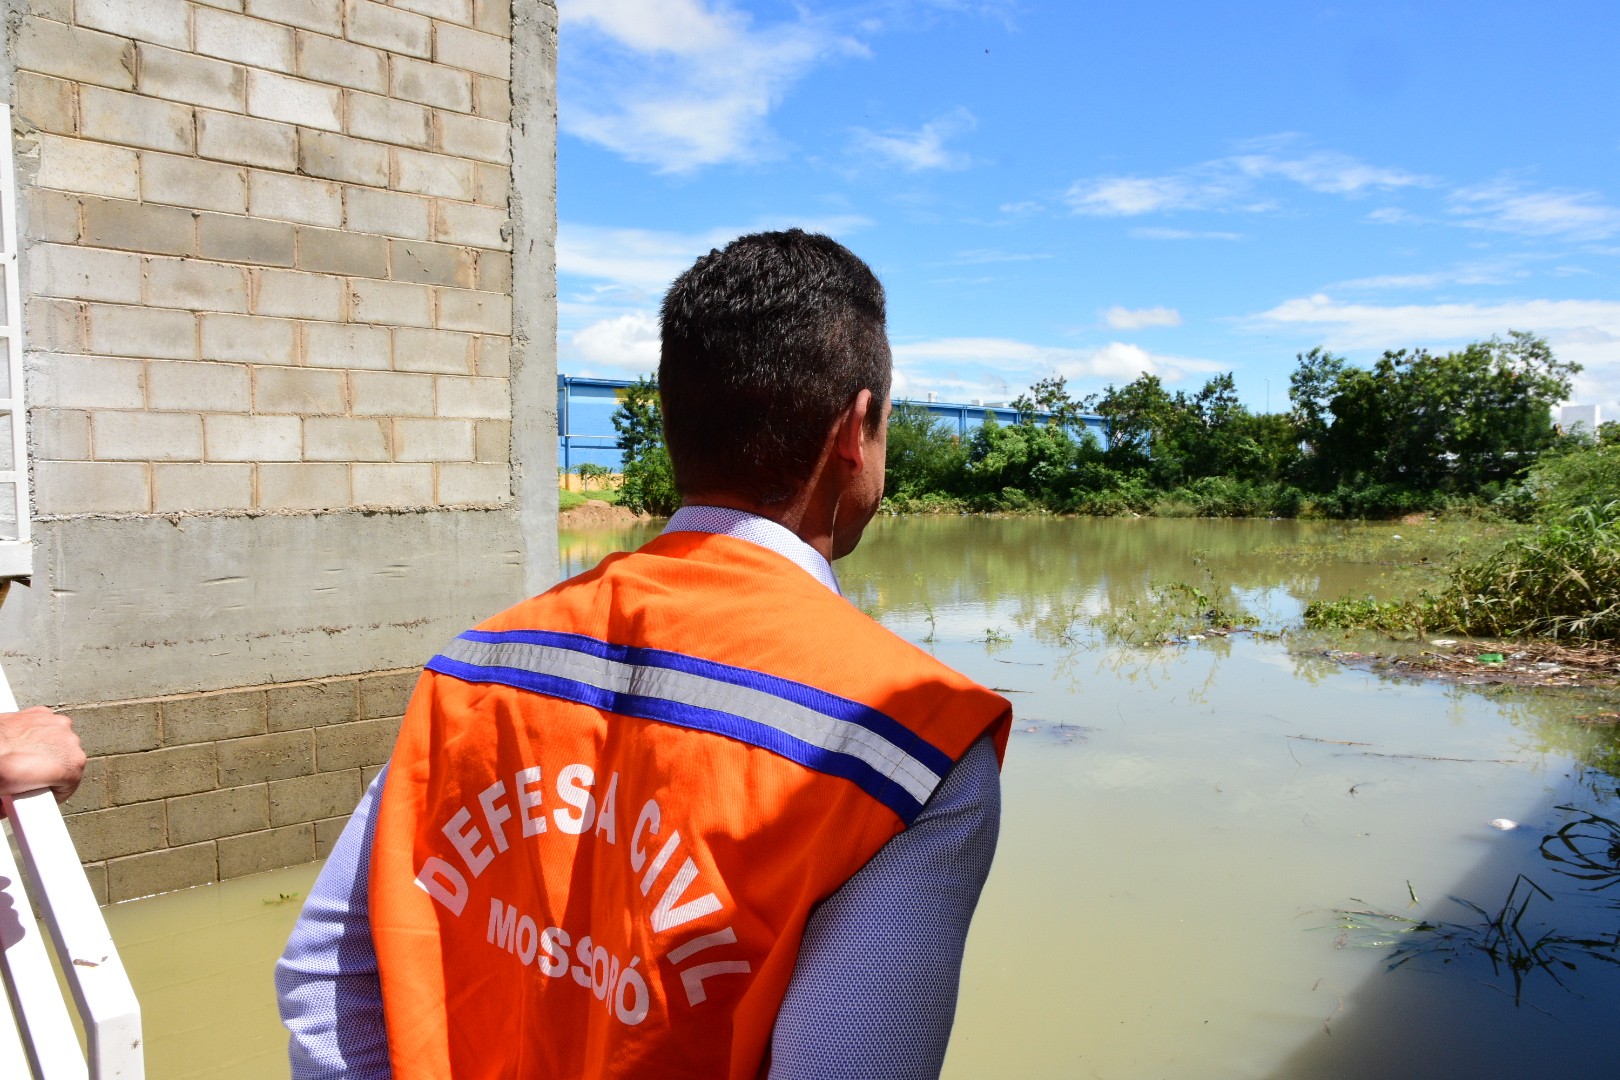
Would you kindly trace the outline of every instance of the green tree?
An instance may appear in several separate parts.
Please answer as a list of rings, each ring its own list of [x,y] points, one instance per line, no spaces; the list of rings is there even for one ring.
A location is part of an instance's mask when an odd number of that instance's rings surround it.
[[[1197,393],[1167,392],[1158,376],[1145,373],[1124,388],[1106,387],[1095,409],[1110,424],[1108,463],[1119,470],[1144,469],[1156,485],[1169,490],[1192,479],[1229,474],[1237,462],[1257,462],[1263,457],[1253,445],[1248,425],[1250,414],[1238,400],[1233,376],[1229,373],[1213,376]]]
[[[627,389],[612,418],[623,456],[621,498],[623,504],[633,510],[660,516],[672,514],[680,503],[664,438],[656,377],[643,377]]]
[[[1152,463],[1152,449],[1156,439],[1166,434],[1172,426],[1175,403],[1156,375],[1145,373],[1119,389],[1110,384],[1096,400],[1094,411],[1104,419],[1108,433],[1107,464],[1117,470],[1147,469]]]
[[[573,471],[580,478],[580,491],[590,490],[593,486],[603,489],[609,485],[612,474],[612,470],[606,466],[597,463],[583,462],[574,467]]]
[[[958,494],[967,457],[966,448],[943,419],[930,414],[924,406],[903,402],[893,408],[889,419],[886,462],[885,497],[914,498],[930,494]]]
[[[1084,419],[1085,403],[1069,394],[1065,377],[1051,376],[1038,381],[1026,392],[1013,400],[1012,405],[1018,411],[1020,421],[1027,419],[1033,422],[1039,414],[1047,414],[1048,423],[1067,431],[1077,439],[1082,439],[1089,431]]]
[[[1296,474],[1302,454],[1299,430],[1291,416],[1282,413],[1256,414],[1246,413],[1235,419],[1222,450],[1222,467],[1225,475],[1257,482],[1287,482]]]
[[[1238,400],[1233,374],[1226,373],[1213,376],[1191,399],[1178,392],[1174,399],[1178,418],[1176,428],[1181,440],[1179,470],[1185,478],[1236,475],[1239,461],[1251,456],[1244,444],[1245,423],[1251,414]]]
[[[969,441],[966,467],[969,492],[988,505],[1002,505],[1015,508],[1037,501],[1051,507],[1064,501],[1070,490],[1079,447],[1057,423],[1043,424],[1029,417],[1010,425],[1002,425],[988,412],[982,424],[975,430]]]
[[[1348,364],[1345,360],[1318,347],[1303,354],[1296,354],[1297,367],[1290,377],[1289,395],[1292,407],[1292,416],[1302,440],[1314,446],[1322,441],[1332,421],[1332,401],[1339,391],[1339,381]]]
[[[1387,351],[1369,370],[1350,367],[1341,359],[1316,349],[1301,356],[1289,388],[1297,424],[1310,451],[1303,472],[1317,490],[1387,488],[1415,495],[1488,493],[1521,473],[1557,440],[1550,409],[1567,396],[1578,365],[1558,361],[1542,337],[1513,330],[1506,341],[1496,338],[1439,356],[1420,350]]]

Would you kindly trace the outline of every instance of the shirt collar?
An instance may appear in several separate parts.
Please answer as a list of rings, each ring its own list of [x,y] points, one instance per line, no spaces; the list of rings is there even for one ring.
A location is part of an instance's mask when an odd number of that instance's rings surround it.
[[[726,507],[689,505],[678,508],[662,532],[696,532],[722,535],[752,543],[782,556],[799,566],[841,597],[842,592],[831,565],[822,555],[784,526],[749,512]]]

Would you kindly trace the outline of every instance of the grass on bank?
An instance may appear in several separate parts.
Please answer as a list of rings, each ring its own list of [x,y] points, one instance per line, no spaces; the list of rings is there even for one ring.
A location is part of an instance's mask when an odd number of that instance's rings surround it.
[[[1425,590],[1415,597],[1381,601],[1368,596],[1311,604],[1304,614],[1308,628],[1366,629],[1390,633],[1450,632],[1493,638],[1543,637],[1558,640],[1620,643],[1620,499],[1600,506],[1585,505],[1566,513],[1562,519],[1538,522],[1488,553],[1457,562],[1448,569],[1443,583],[1434,591]]]
[[[621,493],[615,489],[599,490],[595,489],[582,492],[563,489],[559,489],[559,513],[575,509],[589,502],[594,501],[615,505],[621,502]]]

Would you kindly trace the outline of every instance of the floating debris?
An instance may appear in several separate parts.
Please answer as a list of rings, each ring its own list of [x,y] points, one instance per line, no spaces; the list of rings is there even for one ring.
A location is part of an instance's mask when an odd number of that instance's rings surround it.
[[[1381,674],[1440,679],[1473,684],[1509,684],[1526,686],[1604,688],[1620,688],[1620,650],[1612,645],[1587,644],[1575,646],[1540,640],[1509,643],[1456,641],[1438,638],[1428,643],[1436,648],[1413,654],[1389,654],[1328,649],[1319,654],[1342,664],[1367,669]]]
[[[1510,831],[1520,827],[1518,823],[1510,819],[1502,818],[1497,818],[1488,822],[1489,826],[1500,831]]]

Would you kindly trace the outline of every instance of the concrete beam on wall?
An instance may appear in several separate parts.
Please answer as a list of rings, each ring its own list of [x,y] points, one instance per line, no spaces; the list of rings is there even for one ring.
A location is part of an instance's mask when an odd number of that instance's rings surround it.
[[[525,590],[526,547],[515,511],[457,509],[436,511],[69,519],[38,524],[39,563],[49,569],[28,588],[13,588],[0,612],[0,657],[21,701],[52,703],[105,701],[298,680],[420,665],[457,632],[529,595]]]

